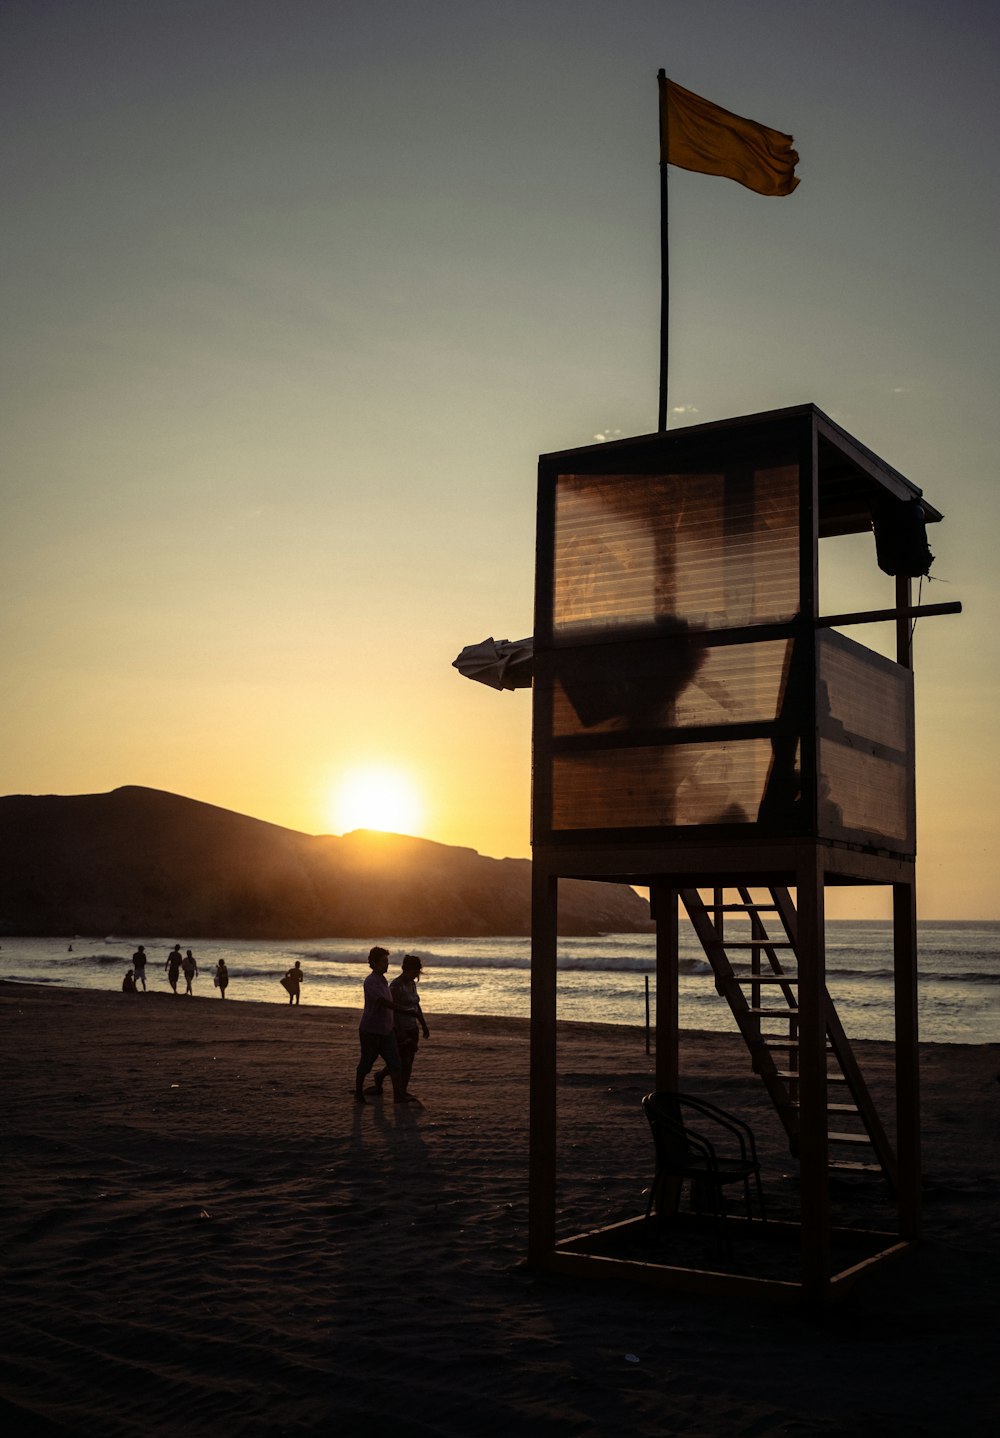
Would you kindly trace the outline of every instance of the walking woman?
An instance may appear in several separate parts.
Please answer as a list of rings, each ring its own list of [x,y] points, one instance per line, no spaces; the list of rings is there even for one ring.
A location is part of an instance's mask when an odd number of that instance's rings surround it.
[[[185,996],[193,996],[193,990],[192,986],[193,978],[198,974],[198,967],[191,950],[187,949],[181,964],[186,983]]]

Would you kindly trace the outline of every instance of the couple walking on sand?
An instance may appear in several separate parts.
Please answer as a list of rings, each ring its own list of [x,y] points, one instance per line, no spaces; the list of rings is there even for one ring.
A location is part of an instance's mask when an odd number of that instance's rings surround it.
[[[389,984],[385,978],[390,956],[386,949],[376,946],[370,950],[368,961],[372,971],[364,982],[364,1009],[359,1026],[361,1053],[357,1068],[354,1094],[356,1103],[366,1103],[363,1087],[364,1080],[378,1058],[383,1058],[385,1067],[374,1077],[375,1093],[381,1095],[386,1076],[390,1078],[396,1104],[415,1101],[407,1091],[421,1031],[425,1039],[429,1038],[429,1030],[422,1013],[416,986],[422,971],[422,962],[416,954],[403,956],[400,974]]]
[[[198,965],[190,948],[182,957],[179,943],[169,952],[164,968],[167,973],[168,982],[174,994],[178,993],[177,984],[182,970],[186,983],[185,996],[193,996],[193,979],[198,973]]]

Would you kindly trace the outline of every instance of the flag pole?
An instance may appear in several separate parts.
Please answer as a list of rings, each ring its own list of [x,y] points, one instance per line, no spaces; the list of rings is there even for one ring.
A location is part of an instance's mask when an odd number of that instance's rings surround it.
[[[668,395],[669,263],[668,230],[668,166],[664,158],[668,153],[667,114],[664,92],[666,81],[665,73],[662,68],[658,73],[658,86],[660,125],[660,261],[661,284],[660,317],[659,393],[657,429],[663,433],[667,428]]]

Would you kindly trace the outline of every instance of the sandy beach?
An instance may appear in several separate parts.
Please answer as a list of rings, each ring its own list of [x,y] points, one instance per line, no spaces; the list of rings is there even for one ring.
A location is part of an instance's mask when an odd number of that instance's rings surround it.
[[[922,1053],[926,1239],[917,1251],[881,1269],[825,1314],[558,1278],[526,1270],[528,1033],[525,1021],[434,1016],[413,1075],[420,1106],[351,1102],[357,1011],[141,996],[2,984],[4,1304],[0,1321],[0,1414],[10,1435],[343,1435],[364,1438],[489,1434],[893,1435],[993,1433],[997,1422],[996,1331],[1000,1261],[997,1227],[999,1046],[926,1046]],[[560,1035],[560,1221],[568,1231],[641,1212],[653,1167],[639,1100],[654,1084],[641,1030],[566,1024]],[[745,1113],[756,1126],[778,1209],[795,1183],[736,1037],[686,1034],[682,1058],[686,1086]],[[882,1199],[847,1182],[834,1192],[840,1218],[872,1217]],[[875,1091],[890,1083],[889,1046],[871,1042],[857,1047]]]

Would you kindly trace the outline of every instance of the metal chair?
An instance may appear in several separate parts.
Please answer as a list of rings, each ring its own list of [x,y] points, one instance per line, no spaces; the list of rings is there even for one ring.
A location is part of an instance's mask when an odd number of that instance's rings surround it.
[[[675,1212],[684,1180],[690,1180],[693,1205],[700,1211],[707,1209],[713,1214],[719,1247],[731,1254],[731,1242],[726,1221],[724,1187],[737,1183],[742,1184],[747,1219],[753,1219],[751,1178],[754,1184],[759,1220],[767,1220],[754,1137],[749,1124],[705,1100],[674,1092],[649,1093],[641,1103],[650,1126],[656,1154],[656,1170],[645,1215],[648,1222],[655,1202],[661,1220],[669,1207]],[[675,1190],[671,1204],[667,1204],[667,1189],[672,1179]],[[718,1152],[725,1145],[730,1153]]]

